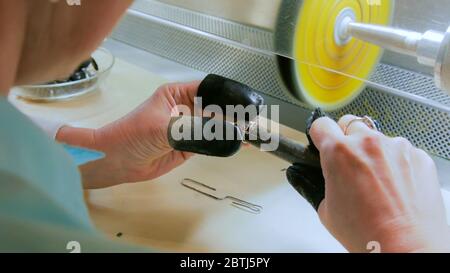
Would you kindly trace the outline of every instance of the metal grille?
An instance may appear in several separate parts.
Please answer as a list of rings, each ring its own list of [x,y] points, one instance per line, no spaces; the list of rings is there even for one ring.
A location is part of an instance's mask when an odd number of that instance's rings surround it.
[[[446,158],[450,158],[450,113],[446,113],[411,100],[407,100],[384,92],[373,88],[367,88],[353,103],[334,113],[334,117],[339,117],[345,114],[352,114],[361,116],[366,115],[373,117],[381,122],[383,128],[383,132],[391,136],[402,136],[408,139],[417,146],[433,154]]]
[[[154,16],[159,17],[186,26],[223,37],[252,47],[271,51],[273,47],[273,36],[272,32],[222,19],[204,14],[169,5],[155,1],[147,1],[139,0],[133,4],[132,9]]]
[[[263,54],[216,40],[209,39],[200,34],[188,33],[170,25],[166,25],[162,22],[155,19],[138,17],[128,13],[114,32],[112,37],[119,40],[161,56],[171,59],[192,68],[210,73],[214,73],[243,82],[255,88],[285,101],[291,101],[286,94],[279,79],[277,67],[274,63],[276,59],[272,56]]]
[[[281,80],[275,56],[208,37],[173,25],[160,18],[140,15],[136,12],[129,12],[113,34],[113,38],[204,72],[219,74],[242,82],[268,95],[298,106],[299,116],[309,116],[310,110],[306,106],[297,101],[292,99]],[[387,134],[406,137],[416,145],[440,157],[450,159],[450,112],[448,107],[450,103],[449,97],[435,88],[432,79],[424,75],[383,64],[380,64],[372,77],[372,81],[406,92],[425,97],[436,102],[443,107],[436,107],[398,96],[373,88],[368,88],[351,104],[338,111],[331,113],[334,117],[338,117],[345,113],[351,113],[359,115],[370,115],[381,121]]]
[[[386,86],[426,98],[450,107],[450,96],[438,89],[434,83],[434,79],[429,76],[384,64],[379,64],[377,67],[370,80],[375,83]]]

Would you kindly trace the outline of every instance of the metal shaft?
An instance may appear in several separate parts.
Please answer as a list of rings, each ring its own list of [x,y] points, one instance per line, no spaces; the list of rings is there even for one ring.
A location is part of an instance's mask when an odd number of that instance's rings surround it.
[[[437,86],[442,89],[450,92],[450,65],[450,27],[445,33],[432,30],[421,33],[397,28],[375,25],[358,23],[346,18],[341,21],[341,25],[336,26],[340,31],[342,38],[351,37],[368,42],[398,53],[416,57],[420,64],[434,68],[435,80]]]
[[[422,33],[395,28],[382,26],[350,22],[347,27],[347,33],[351,36],[358,39],[366,41],[392,51],[416,57],[418,58],[419,63],[433,67],[436,63],[441,46],[444,39],[444,34],[436,31],[429,31]]]
[[[292,164],[296,163],[300,163],[304,165],[318,169],[321,169],[321,164],[319,154],[312,151],[304,145],[296,141],[286,137],[281,134],[269,132],[265,129],[261,130],[266,132],[264,137],[261,137],[260,133],[258,128],[262,128],[261,125],[257,128],[254,128],[245,134],[246,136],[246,142],[260,149],[262,144],[268,144],[275,139],[278,141],[278,147],[274,150],[268,152],[271,154],[287,162]]]

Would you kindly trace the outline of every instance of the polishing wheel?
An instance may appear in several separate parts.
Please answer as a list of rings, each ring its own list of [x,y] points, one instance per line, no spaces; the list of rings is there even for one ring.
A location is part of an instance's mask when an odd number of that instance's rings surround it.
[[[318,106],[328,110],[333,110],[341,107],[348,103],[358,95],[364,87],[365,83],[380,60],[383,50],[379,47],[350,37],[345,34],[347,22],[355,22],[380,25],[389,25],[391,20],[394,1],[388,0],[304,0],[301,5],[294,33],[292,52],[294,59],[289,78],[294,82],[295,90],[291,90],[294,96],[312,106]]]

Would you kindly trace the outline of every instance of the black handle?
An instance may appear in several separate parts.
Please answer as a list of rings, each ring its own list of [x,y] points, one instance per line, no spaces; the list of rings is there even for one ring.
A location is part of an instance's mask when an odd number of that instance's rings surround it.
[[[244,117],[230,116],[228,118],[233,120],[235,123],[241,121],[247,123],[256,119],[260,113],[261,109],[265,107],[264,98],[255,90],[246,85],[230,79],[214,74],[209,74],[201,83],[198,90],[197,97],[202,98],[202,106],[204,108],[210,105],[215,105],[219,106],[223,113],[227,114],[227,107],[231,106],[235,107],[242,106],[245,108],[249,106],[254,106],[256,110],[248,115]]]
[[[200,84],[197,96],[202,99],[202,104],[203,110],[210,105],[217,105],[221,109],[223,113],[227,113],[227,106],[242,106],[245,108],[249,106],[256,106],[257,111],[252,115],[246,115],[244,120],[245,124],[255,120],[264,106],[264,99],[257,91],[246,85],[238,82],[218,75],[210,74]],[[318,154],[301,144],[279,134],[279,145],[278,149],[270,153],[290,163],[301,163],[307,166],[320,169],[320,161]],[[232,141],[226,145],[218,143],[221,141],[206,141],[206,140],[194,142],[190,141],[176,141],[171,139],[169,143],[175,149],[181,151],[186,151],[215,156],[223,156],[235,154],[235,150],[238,146],[237,143]],[[256,140],[251,140],[247,134],[246,141],[259,148],[263,144],[270,143],[271,139],[265,141],[258,137]],[[227,117],[235,122],[238,122],[239,116]],[[228,152],[224,151],[227,147],[231,150]],[[226,128],[230,124],[224,124]],[[244,135],[249,132],[243,132]]]
[[[297,163],[301,163],[306,166],[314,168],[319,169],[321,168],[319,155],[314,151],[309,150],[309,148],[298,142],[294,140],[288,138],[280,134],[280,135],[272,137],[278,137],[278,148],[274,151],[269,151],[269,153],[287,162],[292,164]],[[255,140],[251,140],[247,137],[246,143],[247,142],[256,147],[260,148],[262,144],[269,144],[271,140],[264,141],[260,138]]]

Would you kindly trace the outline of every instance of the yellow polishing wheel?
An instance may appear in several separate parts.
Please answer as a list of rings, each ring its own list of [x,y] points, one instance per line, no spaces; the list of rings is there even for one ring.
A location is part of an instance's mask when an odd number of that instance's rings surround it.
[[[299,94],[308,104],[321,107],[327,110],[333,110],[348,103],[357,96],[364,87],[365,83],[364,79],[368,78],[379,61],[382,54],[381,48],[353,38],[342,38],[340,28],[345,20],[351,19],[355,22],[382,25],[389,25],[394,4],[394,0],[303,0],[295,30],[294,45],[294,52],[296,80],[299,86]]]

